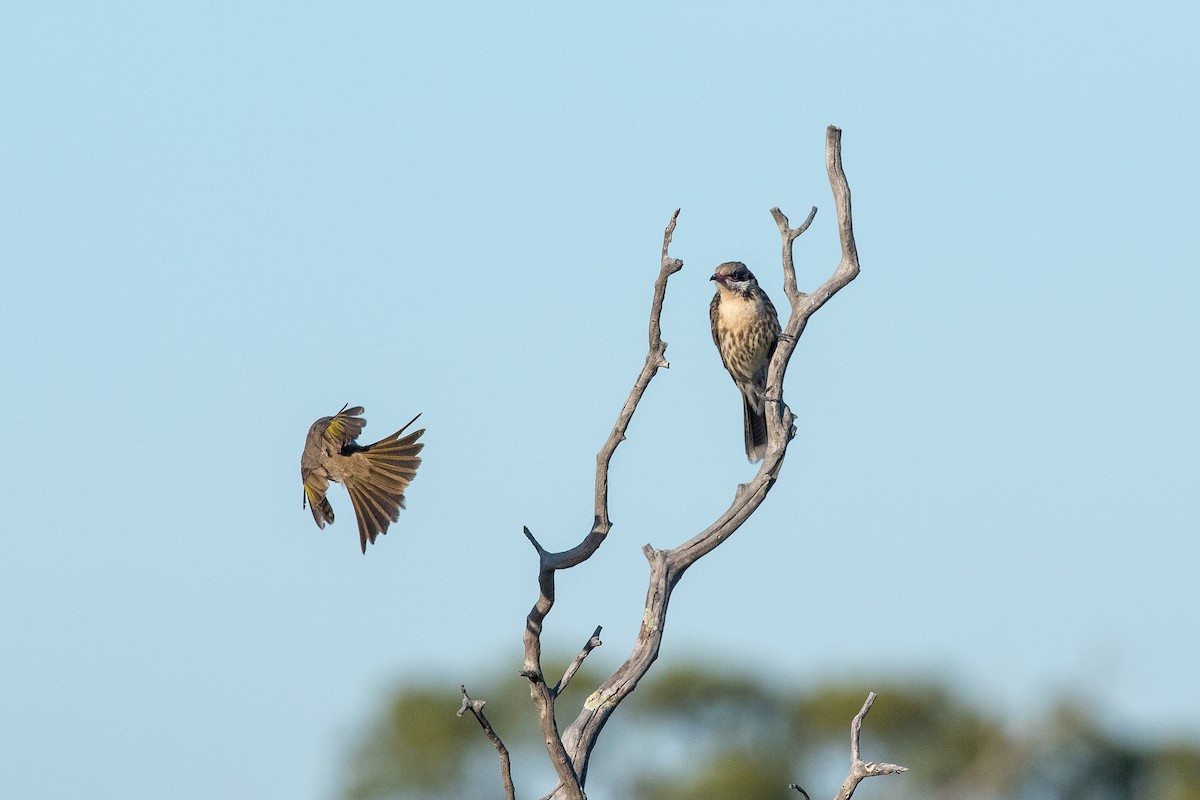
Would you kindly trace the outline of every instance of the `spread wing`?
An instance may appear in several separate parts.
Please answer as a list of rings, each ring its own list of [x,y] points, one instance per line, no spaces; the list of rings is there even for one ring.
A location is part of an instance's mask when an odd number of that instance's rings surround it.
[[[364,429],[366,422],[360,415],[364,413],[363,407],[357,406],[350,408],[344,407],[339,413],[330,418],[325,418],[325,426],[322,436],[340,449],[355,441]]]

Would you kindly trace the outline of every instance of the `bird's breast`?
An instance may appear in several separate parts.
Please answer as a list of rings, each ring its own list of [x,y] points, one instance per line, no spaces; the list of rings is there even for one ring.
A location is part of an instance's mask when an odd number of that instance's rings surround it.
[[[755,296],[745,296],[731,292],[722,296],[718,308],[718,325],[729,330],[744,330],[760,322],[763,318],[765,313],[761,302]]]

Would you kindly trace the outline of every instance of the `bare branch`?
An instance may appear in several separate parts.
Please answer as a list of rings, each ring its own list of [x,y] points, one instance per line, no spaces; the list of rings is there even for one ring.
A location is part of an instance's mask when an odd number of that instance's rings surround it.
[[[610,435],[598,453],[595,487],[595,521],[593,530],[601,530],[605,536],[611,527],[608,509],[608,475],[611,459],[618,445],[623,441],[634,412],[649,384],[659,368],[668,368],[669,364],[664,357],[668,344],[661,339],[661,316],[669,277],[682,269],[684,262],[669,256],[668,252],[680,211],[677,207],[664,232],[659,276],[655,282],[649,325],[649,350],[642,369],[621,411]]]
[[[601,645],[600,634],[603,626],[597,626],[594,632],[579,654],[575,658],[564,673],[558,684],[554,689],[553,692],[556,697],[564,691],[569,682],[581,666],[584,660],[594,648]]]
[[[531,694],[549,757],[559,779],[560,787],[553,794],[561,793],[566,800],[585,800],[582,786],[584,774],[576,765],[586,766],[586,759],[578,761],[565,749],[555,717],[556,690],[546,684],[541,664],[541,637],[544,621],[554,604],[555,571],[576,566],[591,557],[604,541],[611,527],[608,508],[608,472],[612,456],[624,438],[631,419],[650,382],[660,369],[669,367],[664,355],[668,344],[661,339],[661,315],[669,277],[683,268],[683,262],[669,256],[668,252],[679,213],[677,208],[664,231],[660,272],[655,284],[649,324],[649,350],[642,368],[609,436],[597,454],[594,525],[582,541],[573,548],[560,552],[547,552],[525,527],[525,534],[539,554],[539,596],[528,615],[524,637],[525,661],[521,674],[529,680]],[[570,676],[564,675],[563,685]]]
[[[499,755],[501,774],[505,789],[506,799],[515,800],[515,789],[511,775],[511,765],[509,752],[491,726],[483,712],[483,708],[486,702],[482,700],[473,700],[469,697],[464,685],[459,685],[463,697],[461,706],[456,715],[461,717],[469,710],[473,714],[496,749]]]
[[[791,308],[789,319],[781,335],[769,368],[765,393],[767,409],[768,445],[766,454],[755,477],[749,483],[739,486],[730,508],[709,527],[671,552],[672,566],[680,573],[724,541],[760,506],[779,475],[788,444],[794,435],[794,415],[783,401],[783,383],[788,365],[810,317],[832,296],[857,276],[859,270],[852,232],[849,190],[842,167],[840,148],[840,129],[829,125],[826,138],[826,162],[836,207],[843,247],[843,256],[833,275],[811,295],[797,290],[792,250],[794,241],[811,225],[817,211],[814,206],[799,228],[789,228],[787,217],[777,208],[771,209],[782,238],[782,265],[785,281],[785,289]]]
[[[523,529],[524,534],[538,553],[540,558],[547,555],[547,552],[532,533],[526,525]]]
[[[840,240],[842,248],[842,259],[835,274],[835,279],[840,279],[840,283],[830,293],[831,295],[859,274],[859,264],[853,230],[850,189],[843,169],[841,154],[841,129],[830,125],[827,131],[826,164],[837,211]]]
[[[850,800],[859,783],[867,777],[902,773],[907,771],[906,767],[888,763],[863,762],[860,756],[860,740],[862,723],[877,696],[874,692],[870,692],[862,708],[854,718],[851,725],[851,767],[848,775],[834,800]]]
[[[814,219],[817,212],[817,207],[813,206],[808,216],[799,228],[791,229],[788,225],[788,219],[778,207],[772,208],[771,213],[774,218],[782,236],[782,252],[781,256],[784,276],[784,286],[785,294],[793,306],[803,295],[798,291],[793,259],[793,242],[808,229]]]

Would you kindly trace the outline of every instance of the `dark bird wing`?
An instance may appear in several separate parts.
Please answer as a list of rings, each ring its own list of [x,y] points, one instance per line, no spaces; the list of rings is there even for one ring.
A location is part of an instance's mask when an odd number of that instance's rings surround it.
[[[361,416],[364,412],[363,407],[356,406],[352,408],[344,407],[342,411],[330,418],[325,418],[321,421],[326,422],[322,436],[335,445],[340,449],[354,442],[364,429],[366,422]]]

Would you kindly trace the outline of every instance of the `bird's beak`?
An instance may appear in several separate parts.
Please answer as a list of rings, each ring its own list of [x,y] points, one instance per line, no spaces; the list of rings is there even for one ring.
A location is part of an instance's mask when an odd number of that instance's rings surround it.
[[[710,277],[710,281],[718,281],[718,283],[721,279],[720,276],[719,276],[715,274]]]

